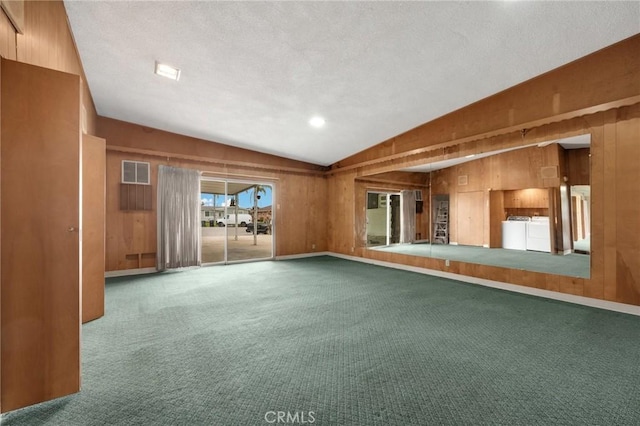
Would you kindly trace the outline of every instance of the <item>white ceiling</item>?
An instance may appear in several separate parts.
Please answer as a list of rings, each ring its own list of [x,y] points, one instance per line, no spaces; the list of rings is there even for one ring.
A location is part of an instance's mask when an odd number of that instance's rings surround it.
[[[640,2],[536,2],[514,1],[476,2],[212,2],[64,1],[95,104],[100,115],[186,135],[323,165],[328,165],[417,126],[640,32]],[[155,60],[181,68],[179,83],[153,75]],[[327,123],[323,129],[310,128],[307,121],[316,114],[324,117]]]

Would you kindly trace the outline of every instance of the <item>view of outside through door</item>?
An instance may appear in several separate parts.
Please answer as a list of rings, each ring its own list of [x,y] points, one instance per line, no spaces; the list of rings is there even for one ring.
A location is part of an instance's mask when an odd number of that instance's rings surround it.
[[[273,257],[273,211],[274,193],[272,185],[256,182],[245,182],[218,180],[213,180],[204,178],[201,182],[201,220],[202,242],[202,263],[219,263],[259,259],[268,259]]]
[[[395,193],[367,192],[367,246],[370,247],[382,246],[399,243],[401,234],[400,221],[400,194]]]

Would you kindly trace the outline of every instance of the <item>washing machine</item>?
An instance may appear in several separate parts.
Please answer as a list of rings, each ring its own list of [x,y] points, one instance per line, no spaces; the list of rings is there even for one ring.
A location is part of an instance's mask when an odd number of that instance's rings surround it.
[[[527,250],[544,252],[551,252],[550,231],[550,222],[549,217],[539,216],[531,218],[530,222],[527,222],[527,229],[526,248]]]
[[[509,216],[506,221],[502,221],[502,248],[508,249],[523,250],[527,249],[526,240],[527,242],[527,225],[532,218],[525,216]]]

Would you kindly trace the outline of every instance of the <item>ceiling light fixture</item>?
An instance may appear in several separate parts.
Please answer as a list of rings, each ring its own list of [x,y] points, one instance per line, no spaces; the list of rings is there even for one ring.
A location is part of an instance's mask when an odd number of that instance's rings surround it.
[[[466,155],[465,158],[471,158],[475,157],[476,154],[468,154],[470,155]]]
[[[166,64],[160,63],[156,61],[155,66],[155,74],[177,81],[179,80],[180,74],[180,69],[171,66]]]
[[[325,119],[321,117],[317,116],[315,116],[309,120],[309,124],[314,127],[319,128],[323,127],[325,124]]]

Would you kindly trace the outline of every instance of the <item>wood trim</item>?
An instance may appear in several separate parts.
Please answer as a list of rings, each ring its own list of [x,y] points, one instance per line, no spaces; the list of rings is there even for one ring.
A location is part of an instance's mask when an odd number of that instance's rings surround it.
[[[640,103],[640,94],[620,100],[565,113],[557,116],[553,116],[521,124],[458,139],[452,139],[448,141],[426,147],[414,149],[390,155],[383,156],[375,159],[361,162],[351,165],[340,167],[338,163],[326,172],[327,176],[355,169],[382,163],[433,152],[460,145],[485,139],[512,134],[516,135],[524,130],[528,132],[535,128],[546,125],[622,107],[627,106],[631,106]],[[447,155],[447,158],[460,158],[468,153],[462,150],[456,155]]]
[[[82,266],[82,323],[96,319],[104,315],[104,282],[105,262],[105,229],[106,161],[105,140],[84,134],[82,144]]]
[[[504,196],[505,191],[499,190],[489,190],[489,222],[490,220],[489,229],[490,234],[489,237],[489,248],[502,248],[502,221],[506,219],[504,216],[505,209]]]
[[[320,176],[325,174],[325,170],[315,170],[284,166],[275,166],[258,164],[233,160],[228,160],[173,153],[149,150],[119,146],[107,145],[107,151],[137,154],[167,159],[179,160],[218,165],[225,167],[230,166],[255,170],[266,170],[279,172],[300,173],[307,175],[316,175]]]
[[[616,142],[615,161],[615,168],[610,172],[615,173],[616,188],[606,188],[615,194],[616,208],[614,220],[606,224],[614,227],[616,256],[615,269],[616,301],[622,301],[626,303],[640,304],[640,205],[639,201],[640,195],[640,119],[632,120],[624,120],[624,115],[620,113],[616,127],[615,138]]]
[[[429,184],[424,184],[402,181],[389,180],[383,179],[379,179],[368,177],[359,177],[355,179],[360,182],[366,183],[381,184],[386,184],[395,185],[399,188],[404,189],[410,188],[408,187],[415,188],[424,189],[429,187]]]
[[[208,178],[219,179],[239,179],[237,180],[245,179],[256,180],[262,182],[277,182],[280,178],[267,176],[255,175],[241,174],[235,173],[207,171],[202,171],[202,177]]]

